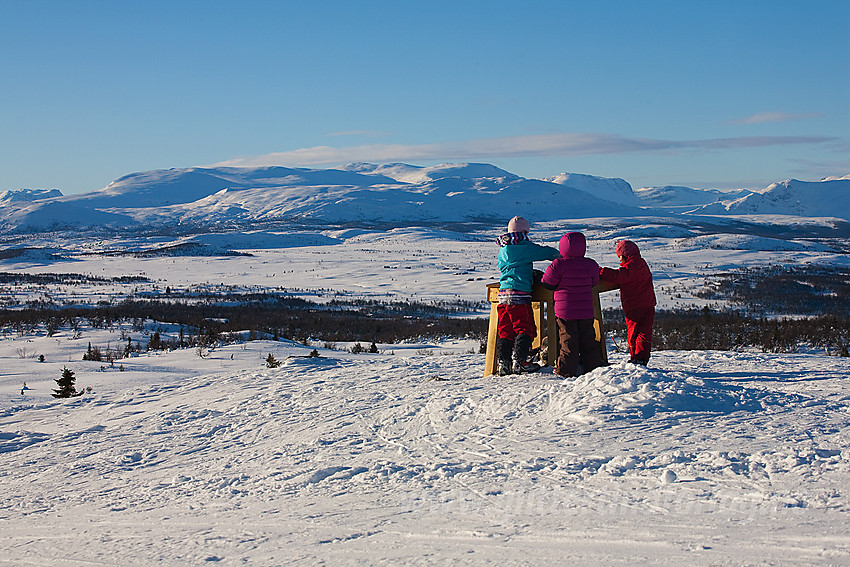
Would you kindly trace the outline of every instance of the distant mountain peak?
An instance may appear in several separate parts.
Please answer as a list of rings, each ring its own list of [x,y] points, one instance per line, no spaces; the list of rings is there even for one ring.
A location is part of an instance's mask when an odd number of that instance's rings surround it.
[[[0,191],[0,203],[30,202],[64,196],[59,189],[24,189]]]
[[[828,178],[822,181],[812,182],[790,179],[772,184],[763,191],[755,192],[730,202],[710,204],[698,210],[702,214],[766,214],[811,217],[826,217],[850,219],[850,176],[835,178]]]
[[[545,178],[542,180],[570,187],[590,193],[598,198],[628,205],[637,205],[641,204],[632,187],[627,181],[619,178],[607,178],[585,174],[564,172],[554,176]]]
[[[404,183],[424,183],[448,177],[456,177],[468,179],[482,178],[495,179],[508,179],[512,180],[521,179],[521,177],[491,164],[481,163],[446,163],[433,166],[417,166],[401,163],[390,163],[381,165],[366,163],[352,163],[344,167],[345,170],[360,173],[382,175]]]
[[[842,176],[837,176],[827,177],[820,180],[822,181],[833,181],[850,180],[850,174]]]

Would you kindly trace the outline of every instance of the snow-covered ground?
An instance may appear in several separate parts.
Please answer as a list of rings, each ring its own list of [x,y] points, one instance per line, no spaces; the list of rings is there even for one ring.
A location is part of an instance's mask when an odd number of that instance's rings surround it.
[[[109,363],[81,361],[89,342],[100,347],[147,339],[130,326],[94,329],[85,325],[48,336],[44,328],[0,336],[0,560],[14,565],[287,564],[525,565],[529,564],[850,565],[850,397],[846,390],[850,360],[816,353],[788,354],[668,351],[655,353],[648,369],[627,365],[623,353],[610,352],[611,366],[572,380],[554,380],[546,371],[523,377],[485,377],[477,341],[379,345],[379,354],[359,354],[287,342],[250,341],[200,353],[195,349],[145,354]],[[286,289],[318,301],[335,294],[388,299],[484,300],[486,284],[496,279],[494,234],[411,228],[381,232],[334,230],[287,234],[249,233],[199,236],[192,240],[221,249],[249,250],[252,256],[120,257],[113,252],[170,245],[171,239],[94,240],[32,236],[27,245],[52,248],[62,260],[45,253],[2,261],[0,272],[78,273],[107,278],[141,275],[152,281],[6,286],[0,296],[9,305],[36,299],[85,302],[116,301],[135,294],[208,288],[220,291]],[[590,237],[588,254],[604,265],[615,265],[614,240],[626,237],[638,241],[653,268],[661,306],[704,305],[693,294],[707,275],[741,266],[818,264],[848,267],[848,256],[814,241],[700,233],[679,227],[641,224],[629,229],[603,223],[581,226]],[[93,389],[78,399],[56,400],[50,394],[65,367],[75,372],[77,389]],[[553,246],[566,226],[537,224],[531,237]],[[269,353],[283,363],[278,369],[265,366]],[[616,292],[602,296],[605,305],[617,304]],[[322,356],[306,357],[314,347]]]
[[[532,564],[845,565],[850,563],[850,459],[847,452],[850,431],[849,360],[813,354],[785,355],[715,352],[659,352],[648,369],[627,365],[622,354],[611,352],[612,365],[573,380],[553,380],[547,372],[521,377],[482,377],[483,363],[474,343],[381,345],[381,354],[356,354],[319,348],[320,358],[308,358],[311,347],[283,342],[258,341],[221,347],[201,359],[193,349],[135,357],[110,364],[79,361],[89,339],[101,344],[117,331],[85,329],[77,339],[70,331],[9,338],[0,343],[4,369],[0,384],[0,458],[2,462],[0,559],[11,564],[67,565],[92,564],[328,564],[519,565]],[[75,370],[78,390],[91,387],[94,392],[67,401],[49,396],[64,366]],[[283,365],[269,369],[264,362],[270,352]]]
[[[176,291],[287,291],[314,301],[339,297],[396,300],[485,301],[487,284],[498,280],[496,262],[498,230],[459,233],[441,229],[412,227],[382,231],[354,229],[301,232],[243,232],[199,235],[175,240],[163,237],[95,240],[50,236],[30,236],[25,243],[40,250],[20,257],[0,261],[0,271],[34,273],[75,273],[104,278],[139,276],[152,280],[148,283],[100,284],[92,286],[27,286],[0,290],[0,301],[10,298],[21,304],[28,300],[87,301],[116,301],[138,292],[164,293],[167,286]],[[637,241],[652,269],[660,308],[701,307],[709,303],[693,294],[703,286],[706,276],[745,267],[807,264],[850,268],[849,255],[813,239],[785,239],[737,234],[703,234],[675,225],[637,223],[620,227],[613,219],[599,219],[570,225],[565,223],[537,223],[532,227],[531,240],[557,248],[559,237],[569,230],[583,230],[589,239],[587,255],[603,266],[615,267],[619,264],[614,252],[616,240],[625,238]],[[140,257],[116,253],[142,252],[188,242],[210,246],[212,253],[235,250],[251,256],[164,256]],[[616,292],[602,295],[603,308],[620,305]],[[44,249],[60,257],[46,259]]]

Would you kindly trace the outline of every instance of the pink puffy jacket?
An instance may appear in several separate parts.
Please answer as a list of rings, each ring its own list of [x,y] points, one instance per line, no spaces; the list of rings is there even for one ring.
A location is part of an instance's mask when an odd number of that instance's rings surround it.
[[[590,319],[594,317],[592,288],[599,280],[600,268],[594,260],[584,257],[586,250],[586,238],[581,232],[569,232],[560,239],[559,248],[562,258],[554,260],[546,270],[541,283],[546,287],[554,290],[555,314],[559,319]]]

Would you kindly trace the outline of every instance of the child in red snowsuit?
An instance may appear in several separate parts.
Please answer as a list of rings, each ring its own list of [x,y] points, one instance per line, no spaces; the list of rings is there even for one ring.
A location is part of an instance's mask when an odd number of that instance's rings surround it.
[[[627,240],[617,241],[615,250],[620,262],[620,269],[601,268],[600,279],[616,284],[620,289],[621,302],[626,320],[628,343],[631,363],[647,366],[650,355],[656,301],[651,272],[646,262],[641,256],[637,244]]]

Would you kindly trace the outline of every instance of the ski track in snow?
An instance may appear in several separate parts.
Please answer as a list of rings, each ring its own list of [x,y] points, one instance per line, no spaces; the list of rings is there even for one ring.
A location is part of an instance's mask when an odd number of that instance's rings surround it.
[[[132,557],[133,564],[327,562],[345,564],[535,563],[557,553],[591,564],[674,562],[785,562],[790,552],[798,562],[850,562],[847,437],[850,409],[843,383],[850,371],[850,360],[818,356],[704,352],[660,352],[648,370],[619,362],[572,380],[554,380],[545,372],[523,377],[481,377],[482,356],[467,353],[354,355],[322,350],[322,358],[302,358],[308,347],[281,343],[256,342],[218,349],[198,366],[224,365],[234,353],[236,369],[163,375],[162,369],[188,367],[192,353],[178,352],[134,358],[135,374],[154,373],[135,385],[128,372],[93,373],[104,382],[94,394],[63,401],[48,399],[46,382],[23,398],[5,387],[0,425],[0,456],[3,460],[0,556],[15,563],[114,564],[117,557]],[[285,361],[279,369],[262,366],[266,351]]]

